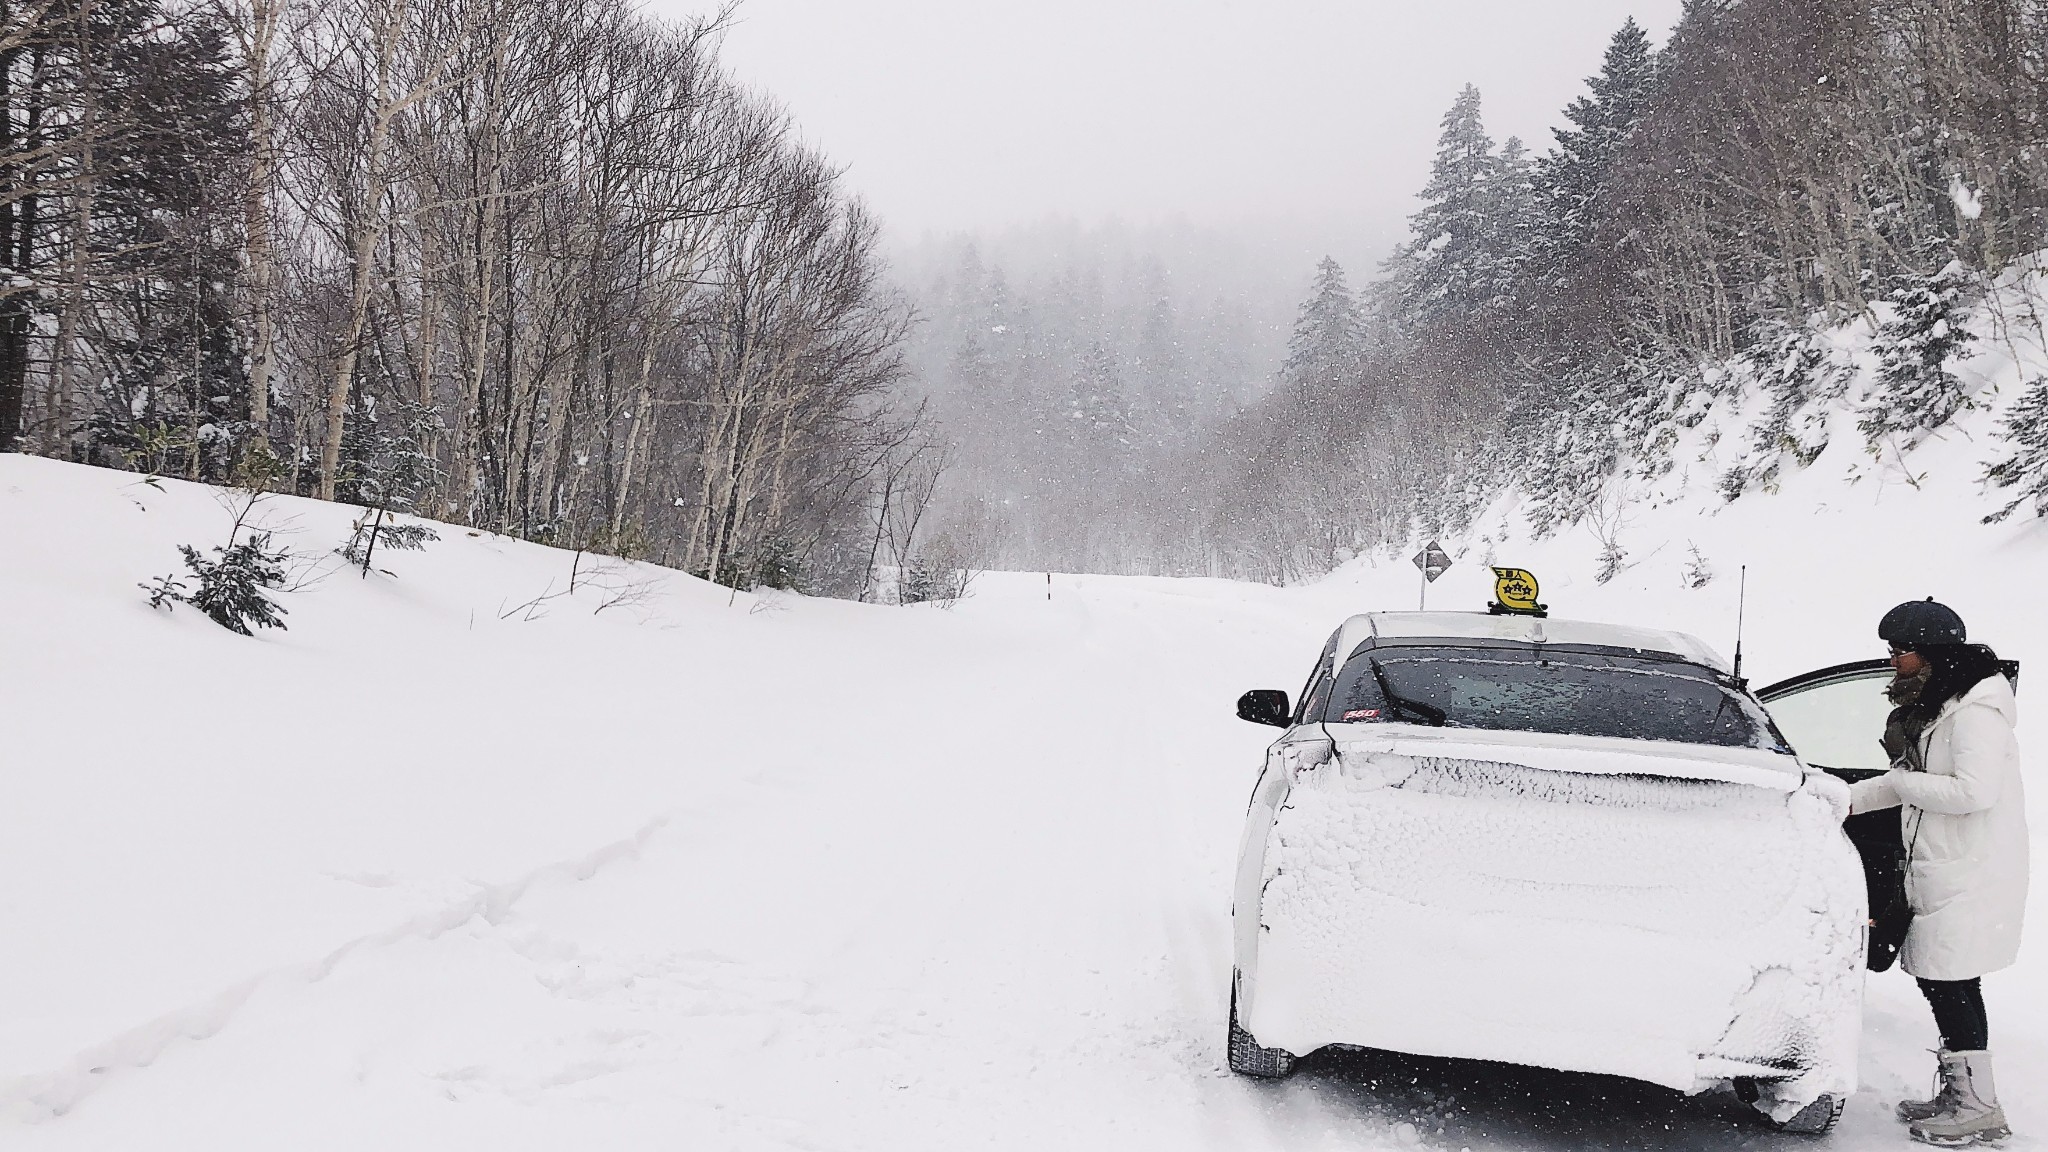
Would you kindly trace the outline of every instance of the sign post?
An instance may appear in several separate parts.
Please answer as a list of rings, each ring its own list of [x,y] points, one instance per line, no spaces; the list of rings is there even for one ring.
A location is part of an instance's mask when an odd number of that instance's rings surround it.
[[[1432,541],[1411,559],[1422,574],[1418,610],[1426,610],[1426,591],[1428,586],[1452,565],[1452,560],[1436,541]]]

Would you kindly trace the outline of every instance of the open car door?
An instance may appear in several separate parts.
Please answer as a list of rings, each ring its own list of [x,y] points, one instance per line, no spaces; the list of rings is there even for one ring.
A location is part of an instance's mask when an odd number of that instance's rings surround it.
[[[1890,766],[1879,740],[1892,707],[1884,692],[1894,673],[1887,660],[1867,660],[1824,668],[1769,685],[1756,693],[1782,734],[1805,763],[1851,783],[1883,774]],[[1873,972],[1891,968],[1902,945],[1911,914],[1905,905],[1901,872],[1904,854],[1899,813],[1894,809],[1849,816],[1843,828],[1863,859],[1871,921],[1866,963]]]
[[[1805,763],[1851,783],[1884,773],[1890,766],[1879,741],[1892,706],[1883,691],[1894,673],[1887,660],[1867,660],[1824,668],[1769,685],[1757,692],[1782,734]],[[1871,920],[1867,965],[1873,971],[1885,971],[1894,964],[1910,920],[1901,877],[1904,853],[1899,815],[1894,809],[1849,816],[1843,827],[1864,862]],[[2018,662],[2002,661],[2000,670],[2018,689]]]

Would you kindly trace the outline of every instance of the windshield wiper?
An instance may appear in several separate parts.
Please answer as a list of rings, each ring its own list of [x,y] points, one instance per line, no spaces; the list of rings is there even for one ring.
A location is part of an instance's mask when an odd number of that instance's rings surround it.
[[[1379,662],[1368,657],[1368,664],[1378,685],[1389,704],[1398,712],[1405,712],[1419,718],[1433,726],[1445,726],[1447,717],[1444,710],[1423,702],[1405,699],[1394,692],[1384,671]]]

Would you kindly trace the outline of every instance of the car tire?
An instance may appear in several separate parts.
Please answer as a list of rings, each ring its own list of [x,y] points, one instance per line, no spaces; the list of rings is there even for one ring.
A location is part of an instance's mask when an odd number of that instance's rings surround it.
[[[1228,1044],[1228,1064],[1232,1072],[1242,1075],[1265,1079],[1283,1078],[1291,1074],[1298,1064],[1298,1057],[1282,1049],[1261,1047],[1254,1038],[1238,1024],[1236,1006],[1235,983],[1234,978],[1230,1004]]]
[[[1843,1098],[1830,1094],[1824,1094],[1789,1119],[1774,1124],[1782,1132],[1805,1135],[1818,1135],[1831,1131],[1842,1117],[1846,1102]]]

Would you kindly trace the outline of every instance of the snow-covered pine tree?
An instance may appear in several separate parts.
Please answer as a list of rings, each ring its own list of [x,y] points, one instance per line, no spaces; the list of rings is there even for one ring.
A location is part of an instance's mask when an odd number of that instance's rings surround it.
[[[947,390],[972,404],[990,403],[1000,380],[1000,370],[984,334],[970,329],[960,339],[947,364],[944,380]]]
[[[1288,355],[1282,367],[1282,379],[1312,403],[1327,403],[1360,386],[1363,331],[1363,318],[1359,302],[1349,287],[1342,266],[1326,255],[1319,263],[1308,295],[1301,304],[1288,345]]]
[[[445,477],[429,443],[441,426],[440,412],[431,406],[408,401],[380,403],[368,397],[352,407],[341,456],[343,474],[337,487],[340,498],[366,507],[413,513]]]
[[[1585,251],[1617,152],[1652,104],[1658,62],[1644,31],[1631,18],[1611,37],[1600,74],[1587,79],[1589,93],[1574,100],[1564,112],[1573,127],[1554,130],[1556,146],[1537,162],[1533,180],[1543,204],[1544,227],[1534,238],[1530,253],[1537,277],[1554,285],[1569,277],[1570,266],[1589,255]]]
[[[1410,217],[1411,240],[1389,261],[1391,301],[1397,317],[1411,333],[1458,328],[1479,320],[1493,297],[1508,255],[1499,249],[1496,182],[1502,166],[1483,124],[1479,89],[1467,84],[1446,112],[1430,179],[1420,194],[1425,206]]]
[[[389,521],[391,512],[418,513],[421,503],[440,487],[445,476],[429,444],[440,423],[438,410],[412,402],[380,405],[366,398],[347,425],[341,459],[346,481],[337,488],[340,498],[363,506],[367,511],[357,522],[353,534],[337,551],[350,563],[362,565],[366,576],[377,549],[420,550],[440,537],[432,528],[421,524],[397,524]]]
[[[174,602],[189,603],[225,628],[242,635],[252,635],[251,627],[285,629],[282,617],[287,611],[264,594],[266,589],[282,587],[285,577],[283,566],[287,554],[282,550],[271,550],[269,533],[256,533],[241,541],[213,549],[216,557],[209,559],[188,544],[178,546],[186,566],[197,582],[197,589],[188,591],[183,580],[167,575],[141,587],[150,594],[151,607],[167,608]]]
[[[1505,261],[1514,280],[1508,295],[1522,310],[1523,333],[1547,330],[1551,348],[1543,362],[1510,393],[1510,426],[1518,443],[1521,475],[1536,497],[1533,515],[1539,534],[1576,522],[1628,455],[1644,457],[1643,446],[1670,411],[1665,358],[1640,348],[1620,349],[1621,335],[1590,339],[1584,330],[1561,340],[1560,304],[1596,255],[1589,247],[1615,160],[1652,100],[1657,64],[1646,35],[1631,19],[1611,37],[1600,73],[1587,79],[1588,91],[1565,110],[1572,127],[1555,130],[1555,148],[1534,162],[1525,178],[1504,171],[1503,185],[1527,184],[1520,197],[1502,196],[1508,204],[1522,203],[1527,225],[1517,227],[1512,218],[1503,224]],[[1596,332],[1611,329],[1611,301],[1596,305]]]
[[[185,562],[199,580],[199,587],[185,599],[225,628],[243,635],[252,635],[250,626],[282,629],[285,610],[265,595],[264,589],[283,587],[285,553],[271,550],[269,533],[256,533],[236,544],[214,550],[217,558],[209,562],[190,546],[179,546]]]
[[[1615,478],[1658,476],[1674,467],[1673,450],[1686,420],[1680,402],[1699,387],[1699,371],[1681,353],[1653,342],[1634,341],[1584,354],[1568,350],[1537,366],[1530,374],[1538,381],[1517,398],[1509,422],[1518,439],[1516,472],[1533,499],[1528,513],[1533,530],[1539,538],[1578,522],[1595,508]]]
[[[1827,447],[1831,402],[1843,396],[1853,376],[1850,366],[1842,363],[1809,327],[1790,325],[1763,339],[1735,367],[1751,372],[1771,406],[1749,430],[1742,455],[1724,473],[1719,484],[1724,497],[1732,501],[1753,487],[1774,486],[1788,464],[1800,468],[1811,465]]]
[[[2013,447],[2011,454],[1987,468],[1985,479],[2001,489],[2017,489],[2019,494],[2001,509],[1984,517],[1984,523],[1997,523],[2007,518],[2023,504],[2032,500],[2035,516],[2048,516],[2048,377],[2036,377],[2001,422],[2000,436]]]
[[[1103,340],[1095,340],[1078,350],[1067,384],[1062,421],[1068,428],[1039,462],[1052,470],[1043,483],[1046,489],[1060,494],[1064,532],[1080,543],[1082,558],[1104,554],[1116,544],[1111,537],[1122,507],[1129,499],[1142,457],[1119,357]]]
[[[1680,423],[1678,403],[1695,381],[1698,373],[1682,358],[1653,344],[1636,343],[1609,350],[1603,355],[1557,358],[1542,368],[1558,381],[1548,389],[1551,407],[1536,420],[1537,435],[1522,451],[1522,481],[1533,498],[1528,518],[1539,538],[1576,523],[1598,507],[1616,478],[1652,477],[1671,470]]]
[[[1967,309],[1976,293],[1977,277],[1954,259],[1932,275],[1907,277],[1889,296],[1896,314],[1880,326],[1877,343],[1880,359],[1876,387],[1859,414],[1859,426],[1874,451],[1887,437],[1902,437],[1906,448],[1926,433],[1942,426],[1969,403],[1960,380],[1947,365],[1970,356],[1973,337],[1965,325]]]
[[[1634,476],[1654,477],[1671,471],[1677,464],[1675,453],[1681,429],[1695,426],[1707,415],[1705,404],[1689,404],[1687,399],[1705,392],[1705,383],[1698,363],[1681,349],[1661,341],[1640,341],[1625,346],[1619,407],[1624,417],[1617,430],[1623,439],[1622,454],[1630,456],[1627,471]]]
[[[1175,303],[1167,289],[1164,271],[1155,266],[1147,272],[1146,289],[1150,298],[1136,324],[1133,361],[1134,422],[1150,447],[1170,444],[1177,448],[1183,446],[1196,418],[1187,393],[1187,369]]]
[[[1537,164],[1519,137],[1510,137],[1503,145],[1497,158],[1498,166],[1489,195],[1487,214],[1491,238],[1488,248],[1488,311],[1497,318],[1518,319],[1528,310],[1529,300],[1522,298],[1522,289],[1539,257],[1545,229],[1544,204],[1536,178]]]
[[[1082,431],[1083,437],[1092,447],[1110,449],[1119,453],[1131,447],[1135,431],[1116,356],[1102,341],[1093,342],[1082,354],[1077,369],[1071,379],[1068,398],[1068,416]]]
[[[1575,363],[1558,362],[1548,368],[1559,375],[1553,389],[1560,399],[1555,407],[1539,416],[1537,425],[1524,433],[1529,439],[1522,480],[1531,497],[1527,515],[1533,536],[1539,540],[1577,522],[1599,497],[1603,485],[1619,470],[1622,415],[1612,400],[1621,392],[1613,366],[1597,362]]]

